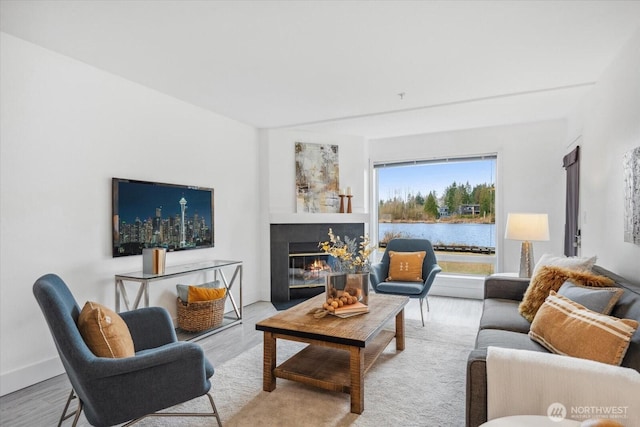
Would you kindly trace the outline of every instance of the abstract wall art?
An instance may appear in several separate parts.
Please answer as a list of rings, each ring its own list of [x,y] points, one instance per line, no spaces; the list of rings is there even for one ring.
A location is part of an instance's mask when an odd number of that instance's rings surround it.
[[[624,241],[638,245],[640,245],[640,146],[626,153],[623,159],[624,191]]]
[[[296,209],[298,213],[304,212],[309,213],[336,213],[339,209],[339,160],[338,145],[295,142],[296,200]]]

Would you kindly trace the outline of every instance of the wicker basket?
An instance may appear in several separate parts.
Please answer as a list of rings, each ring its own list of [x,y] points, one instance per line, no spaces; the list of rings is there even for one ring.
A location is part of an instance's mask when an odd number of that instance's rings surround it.
[[[198,332],[217,327],[222,323],[223,319],[226,297],[220,298],[215,300],[189,303],[185,303],[178,296],[177,301],[178,325],[180,329],[191,332]]]

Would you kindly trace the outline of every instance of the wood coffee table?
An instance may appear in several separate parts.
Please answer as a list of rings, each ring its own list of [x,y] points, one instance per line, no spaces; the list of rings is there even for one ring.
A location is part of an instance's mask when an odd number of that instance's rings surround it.
[[[349,393],[351,398],[351,412],[361,414],[364,409],[364,375],[395,336],[397,350],[403,350],[405,346],[404,331],[404,307],[410,301],[408,297],[388,295],[369,295],[369,313],[342,319],[331,315],[318,319],[308,313],[315,308],[320,308],[327,296],[323,293],[296,306],[257,323],[256,329],[264,332],[263,389],[270,392],[276,388],[276,377],[296,381],[328,390]],[[276,368],[276,339],[297,341],[310,344]],[[382,328],[395,317],[395,332]]]

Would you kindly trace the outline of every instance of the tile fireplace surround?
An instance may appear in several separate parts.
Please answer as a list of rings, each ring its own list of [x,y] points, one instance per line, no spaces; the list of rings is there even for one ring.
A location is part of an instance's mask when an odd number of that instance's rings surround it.
[[[270,229],[271,275],[271,301],[276,302],[284,302],[289,301],[289,286],[288,277],[289,247],[290,243],[308,243],[324,241],[328,240],[328,232],[329,228],[333,229],[335,235],[340,236],[358,237],[364,235],[364,223],[297,223],[295,224],[271,224]]]

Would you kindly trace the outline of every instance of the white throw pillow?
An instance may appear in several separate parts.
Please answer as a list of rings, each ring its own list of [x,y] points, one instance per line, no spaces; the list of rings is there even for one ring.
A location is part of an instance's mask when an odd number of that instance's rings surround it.
[[[532,275],[532,279],[542,266],[555,266],[579,272],[591,272],[592,268],[596,262],[597,256],[587,257],[575,257],[557,256],[550,254],[543,254],[538,262],[535,266]]]

